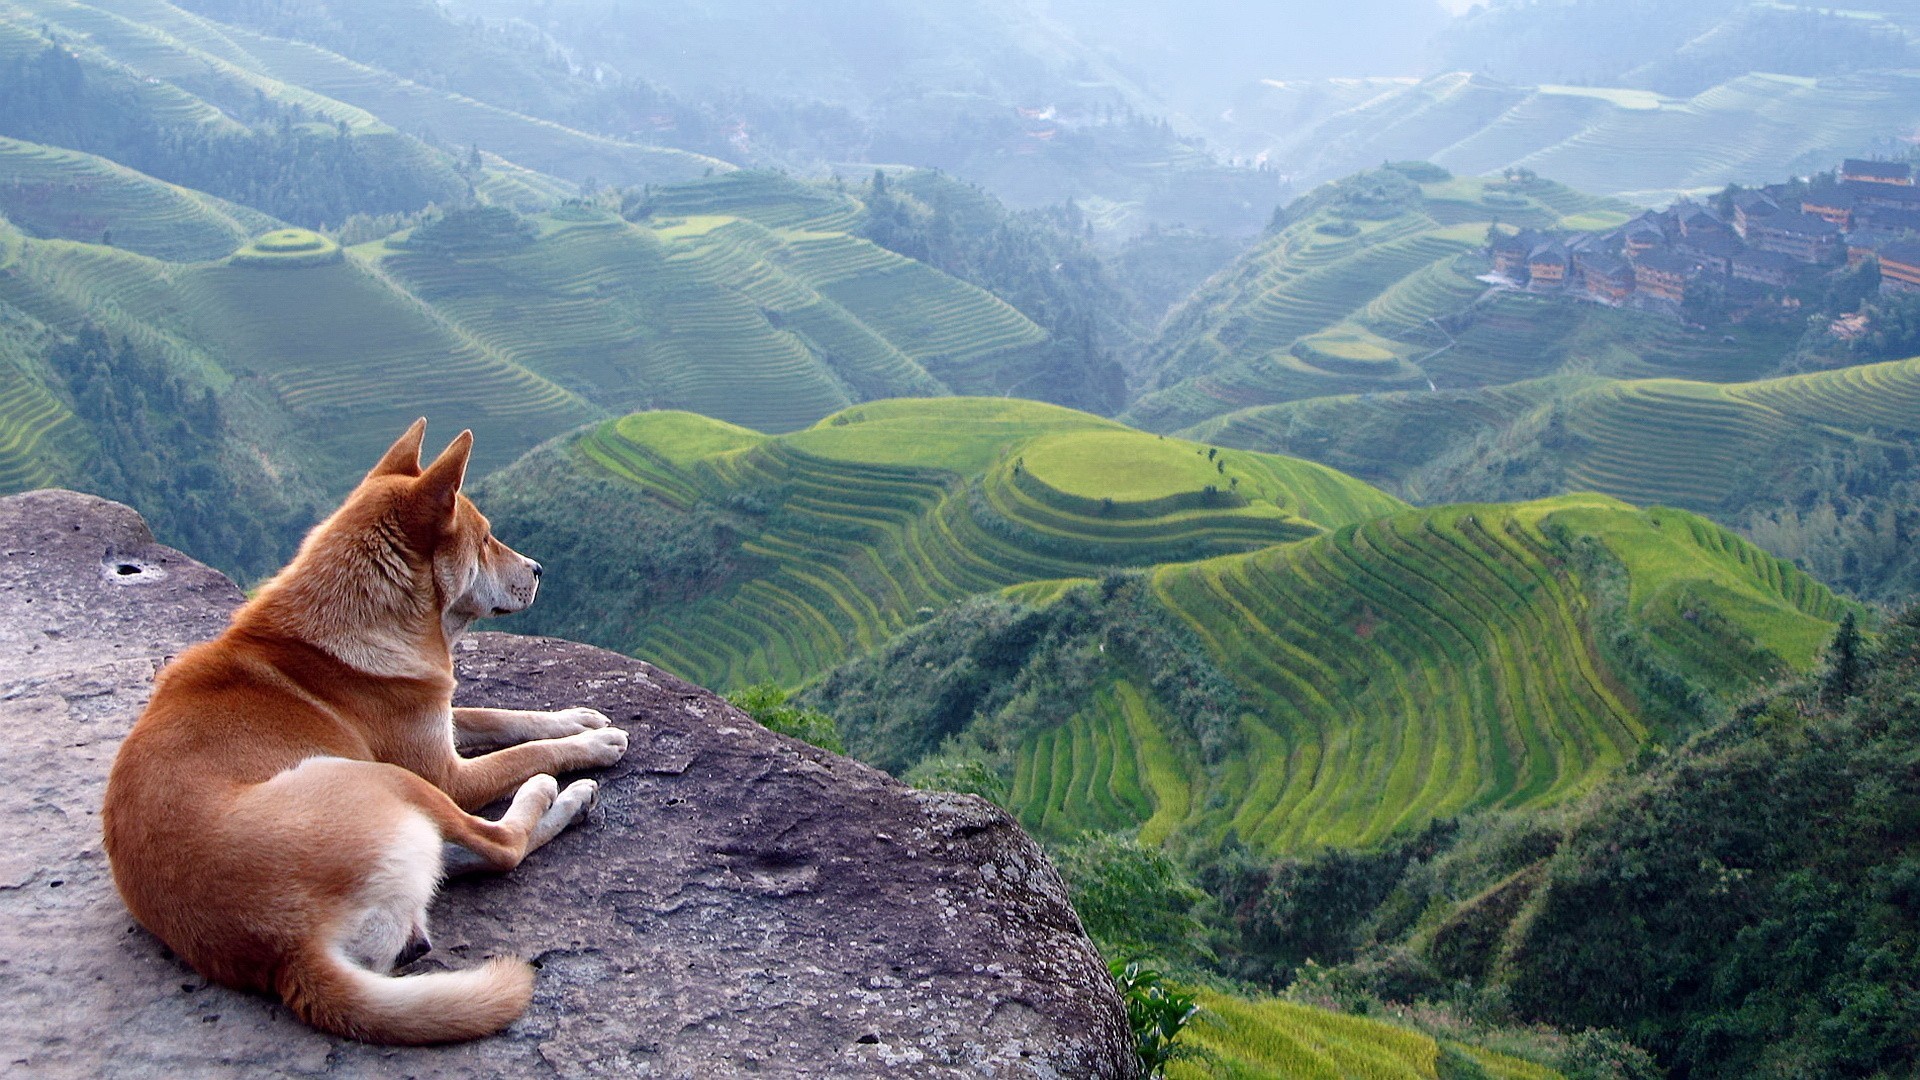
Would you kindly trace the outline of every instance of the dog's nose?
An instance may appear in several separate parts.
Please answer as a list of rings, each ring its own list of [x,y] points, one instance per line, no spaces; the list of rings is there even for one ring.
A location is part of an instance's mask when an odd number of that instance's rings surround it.
[[[537,562],[531,562],[531,574],[537,579],[541,577],[543,572],[543,566]]]

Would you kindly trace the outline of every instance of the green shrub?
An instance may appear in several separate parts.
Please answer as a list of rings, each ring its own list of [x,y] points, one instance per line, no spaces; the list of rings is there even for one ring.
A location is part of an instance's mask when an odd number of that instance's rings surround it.
[[[1147,1077],[1163,1076],[1166,1066],[1183,1050],[1175,1044],[1181,1033],[1199,1010],[1194,994],[1169,989],[1159,972],[1144,967],[1137,961],[1113,961],[1109,966],[1125,1005],[1136,1048]]]
[[[774,684],[764,683],[737,690],[727,695],[728,701],[768,729],[800,740],[835,753],[844,753],[845,748],[833,717],[821,711],[788,704],[788,692]]]
[[[1010,793],[1004,780],[985,763],[976,758],[941,755],[923,760],[902,778],[905,782],[916,788],[978,795],[1004,808],[1010,803]]]
[[[1188,881],[1178,864],[1162,851],[1147,847],[1128,835],[1113,833],[1087,833],[1054,855],[1085,929],[1109,956],[1133,957],[1152,956],[1168,958],[1190,956],[1198,947],[1199,924],[1192,913],[1203,894]]]

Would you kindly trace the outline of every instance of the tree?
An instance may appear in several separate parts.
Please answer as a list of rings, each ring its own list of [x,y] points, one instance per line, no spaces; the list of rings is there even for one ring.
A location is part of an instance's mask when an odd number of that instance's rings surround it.
[[[1863,638],[1859,630],[1857,616],[1853,611],[1848,611],[1843,617],[1826,650],[1826,666],[1820,677],[1819,696],[1822,704],[1830,708],[1836,708],[1857,694],[1861,686],[1866,667]]]

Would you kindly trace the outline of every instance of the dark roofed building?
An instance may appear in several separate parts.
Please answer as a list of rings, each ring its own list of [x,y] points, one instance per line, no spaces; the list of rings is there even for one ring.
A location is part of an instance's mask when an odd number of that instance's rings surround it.
[[[1756,221],[1780,214],[1780,207],[1769,197],[1758,191],[1741,191],[1734,196],[1733,228],[1744,239]]]
[[[1653,251],[1647,253],[1634,263],[1636,291],[1642,294],[1677,303],[1684,302],[1687,289],[1699,272],[1699,263],[1693,258],[1669,251]]]
[[[1569,254],[1566,246],[1557,240],[1551,240],[1542,244],[1528,255],[1528,268],[1531,288],[1542,290],[1562,288],[1566,282],[1569,265]]]
[[[1907,163],[1880,161],[1864,159],[1848,159],[1843,163],[1841,174],[1844,180],[1890,185],[1913,185],[1912,167]]]
[[[1731,272],[1731,259],[1749,250],[1748,246],[1730,232],[1713,233],[1696,232],[1673,245],[1675,251],[1698,258],[1710,269],[1723,275]]]
[[[1810,193],[1802,198],[1800,204],[1801,211],[1821,218],[1843,228],[1850,227],[1856,201],[1853,195],[1843,188],[1837,186],[1818,192]]]
[[[1614,255],[1598,250],[1588,250],[1574,254],[1573,261],[1580,288],[1590,298],[1614,305],[1624,302],[1634,292],[1635,276],[1632,264]]]
[[[1869,257],[1877,257],[1880,249],[1901,240],[1900,235],[1861,227],[1846,234],[1847,264],[1850,268],[1857,267]]]
[[[1880,285],[1882,291],[1907,292],[1920,292],[1920,243],[1903,241],[1890,244],[1880,249],[1879,254],[1881,280]]]
[[[1745,251],[1731,259],[1731,274],[1735,279],[1748,281],[1777,288],[1786,288],[1795,281],[1803,265],[1788,255],[1773,251]]]
[[[1920,233],[1920,208],[1910,209],[1895,209],[1871,208],[1857,212],[1854,216],[1854,225],[1885,232],[1911,232]]]
[[[1846,192],[1854,199],[1856,212],[1864,212],[1873,209],[1903,210],[1920,208],[1920,187],[1909,185],[1901,185],[1849,182],[1845,187]]]
[[[1750,220],[1744,236],[1748,243],[1756,249],[1778,252],[1807,263],[1837,262],[1844,256],[1844,250],[1840,243],[1840,227],[1829,221],[1801,212],[1782,212]]]
[[[1532,229],[1521,229],[1517,233],[1498,236],[1489,245],[1489,254],[1495,272],[1512,280],[1525,283],[1528,276],[1527,261],[1530,254],[1547,239],[1544,235]]]

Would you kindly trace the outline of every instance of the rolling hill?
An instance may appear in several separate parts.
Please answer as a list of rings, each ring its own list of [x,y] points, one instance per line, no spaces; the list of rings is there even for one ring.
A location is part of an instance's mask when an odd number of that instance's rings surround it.
[[[1675,511],[1641,512],[1596,496],[1409,512],[1257,552],[1155,568],[1146,580],[1145,617],[1165,619],[1199,640],[1206,662],[1237,685],[1240,712],[1225,737],[1181,718],[1180,688],[1198,676],[1153,674],[1117,644],[1112,668],[1093,677],[1077,710],[1060,691],[1017,724],[978,714],[983,730],[959,739],[1007,770],[1012,810],[1037,834],[1064,839],[1084,829],[1138,829],[1145,842],[1186,834],[1214,844],[1228,836],[1272,852],[1374,844],[1471,809],[1551,806],[1584,790],[1664,734],[1666,705],[1633,686],[1650,671],[1674,676],[1661,692],[1690,683],[1726,701],[1810,662],[1844,607],[1807,576],[1700,518]],[[921,654],[903,643],[823,683],[817,700],[838,710],[851,745],[872,750],[862,723],[891,662]],[[1209,738],[1233,748],[1209,752]]]
[[[1340,474],[1281,457],[1223,452],[1050,406],[988,399],[870,402],[777,438],[684,413],[640,413],[552,444],[489,480],[483,493],[501,535],[555,567],[553,604],[516,620],[523,629],[588,636],[714,686],[822,681],[809,697],[838,717],[861,756],[904,772],[956,734],[1006,778],[1011,808],[1038,834],[1065,838],[1084,828],[1140,828],[1144,839],[1235,837],[1269,851],[1370,844],[1472,808],[1546,806],[1574,796],[1639,752],[1755,686],[1810,663],[1845,606],[1808,577],[1713,524],[1678,510],[1641,511],[1601,496],[1413,511]],[[1151,649],[1087,630],[1120,623],[1161,628]],[[1020,675],[1040,641],[1056,641],[1045,679]],[[1226,678],[1198,720],[1187,690]],[[982,615],[972,605],[1004,591],[1014,615]],[[567,506],[596,505],[596,523],[569,522]]]
[[[156,94],[178,97],[177,111],[199,100],[202,112],[239,111],[257,95],[371,137],[398,138],[412,156],[445,156],[422,143],[480,148],[524,168],[552,175],[572,184],[591,178],[615,184],[672,183],[732,168],[717,159],[671,149],[593,135],[409,80],[311,45],[283,40],[206,18],[161,0],[9,0],[0,6],[0,25],[17,39],[9,46],[0,42],[0,55],[27,47],[28,39],[52,33],[95,65],[148,83]]]
[[[774,437],[687,413],[660,412],[631,415],[549,446],[486,485],[498,526],[509,537],[557,513],[561,501],[588,497],[572,476],[610,477],[627,486],[627,495],[685,515],[724,506],[727,574],[671,604],[650,603],[622,627],[567,626],[711,685],[733,687],[766,680],[795,684],[882,643],[893,634],[956,600],[1008,586],[1266,546],[1375,516],[1400,505],[1387,496],[1322,467],[1268,455],[1213,455],[1203,446],[1141,433],[1089,414],[1011,399],[953,398],[875,402],[844,410],[796,433]],[[565,604],[522,617],[522,625],[554,631],[569,619]],[[652,589],[644,580],[603,601],[619,611]],[[558,568],[567,560],[557,551],[547,561]],[[520,538],[538,548],[539,534]]]
[[[1458,497],[1470,483],[1477,494],[1499,496],[1504,476],[1513,488],[1601,491],[1632,502],[1667,504],[1728,518],[1780,491],[1785,475],[1826,451],[1858,446],[1912,452],[1920,435],[1920,358],[1749,382],[1720,384],[1674,379],[1613,380],[1577,377],[1458,392],[1383,394],[1367,398],[1339,397],[1237,411],[1193,427],[1186,436],[1236,447],[1315,458],[1424,502]]]
[[[1203,286],[1167,320],[1139,367],[1143,392],[1123,417],[1150,430],[1175,431],[1233,411],[1324,396],[1494,386],[1575,370],[1635,376],[1679,374],[1729,380],[1752,376],[1774,365],[1799,340],[1795,329],[1735,326],[1716,333],[1688,330],[1674,321],[1640,313],[1491,290],[1476,278],[1488,269],[1478,251],[1491,223],[1600,226],[1621,221],[1619,207],[1541,180],[1486,181],[1451,178],[1427,165],[1382,168],[1327,185],[1289,207],[1265,240]]]
[[[12,209],[0,297],[35,334],[70,334],[89,322],[159,351],[224,394],[239,379],[283,410],[321,490],[336,490],[413,415],[477,429],[481,469],[502,466],[538,443],[587,420],[646,407],[685,408],[770,431],[794,431],[855,402],[884,397],[992,393],[1031,380],[1051,335],[993,294],[858,237],[863,204],[845,193],[770,173],[735,171],[685,185],[655,188],[631,221],[609,206],[575,203],[523,218],[500,206],[451,211],[425,226],[346,249],[303,229],[275,231],[273,219],[79,153],[7,140],[0,153],[18,166],[18,182],[0,189],[0,204]],[[5,415],[20,432],[0,453],[7,471],[46,479],[62,471],[37,432],[58,413],[48,399],[22,397]],[[23,358],[19,385],[51,385]]]
[[[987,392],[1019,381],[1047,334],[1014,308],[979,289],[850,234],[862,205],[771,173],[743,173],[664,191],[636,223],[609,212],[573,207],[539,217],[531,242],[499,251],[415,252],[403,235],[366,250],[391,275],[469,334],[615,412],[648,406],[686,409],[775,431],[801,427],[853,402],[878,397]]]
[[[1465,175],[1494,174],[1511,167],[1528,168],[1580,190],[1654,205],[1684,193],[1718,189],[1730,182],[1756,183],[1829,166],[1834,160],[1888,147],[1890,137],[1909,128],[1920,82],[1904,64],[1866,71],[1855,69],[1814,77],[1743,70],[1714,85],[1680,97],[1626,85],[1520,85],[1458,71],[1423,78],[1268,81],[1239,95],[1229,124],[1215,125],[1222,143],[1247,156],[1261,154],[1305,183],[1317,183],[1384,160],[1425,160]],[[1536,42],[1530,49],[1550,53],[1556,46]]]
[[[89,154],[0,138],[0,215],[34,236],[108,244],[167,261],[188,262],[224,258],[251,238],[280,224],[264,214],[150,177]]]

